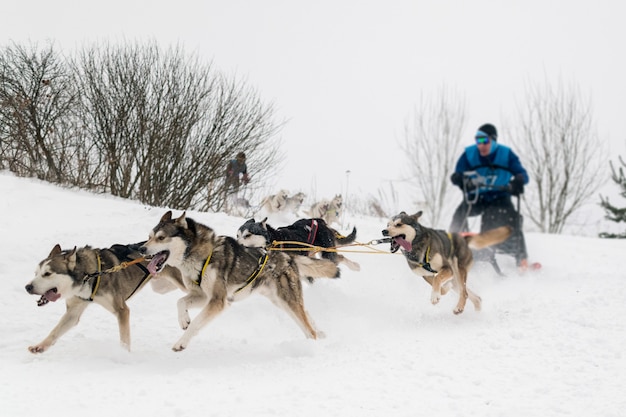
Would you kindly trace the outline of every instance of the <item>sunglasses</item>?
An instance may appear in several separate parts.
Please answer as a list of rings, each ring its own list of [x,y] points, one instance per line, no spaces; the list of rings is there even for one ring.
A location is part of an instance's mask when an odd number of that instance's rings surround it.
[[[480,145],[481,144],[489,144],[490,142],[490,138],[487,136],[478,136],[474,139],[476,140],[476,144]]]

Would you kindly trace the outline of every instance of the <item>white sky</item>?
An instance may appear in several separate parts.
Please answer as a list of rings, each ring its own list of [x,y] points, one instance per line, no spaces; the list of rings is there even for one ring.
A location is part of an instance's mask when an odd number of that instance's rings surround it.
[[[0,27],[0,40],[52,40],[68,51],[94,40],[158,40],[163,46],[180,42],[186,49],[214,62],[218,69],[246,78],[266,101],[274,103],[280,119],[288,121],[281,133],[288,157],[283,176],[275,186],[308,192],[316,187],[322,198],[343,190],[348,169],[351,183],[375,191],[378,181],[398,177],[405,159],[397,146],[405,121],[422,94],[434,93],[443,83],[466,96],[468,112],[467,134],[468,144],[476,127],[490,121],[504,131],[503,122],[515,115],[515,100],[520,98],[525,82],[549,79],[576,83],[591,98],[601,139],[611,143],[611,156],[624,152],[625,141],[623,112],[626,107],[626,62],[623,44],[626,34],[623,19],[626,3],[616,0],[582,1],[465,1],[455,0],[433,1],[407,0],[364,1],[321,0],[316,2],[231,0],[225,1],[182,0],[176,3],[156,1],[116,0],[96,3],[65,0],[51,1],[24,1],[4,7],[5,20]]]

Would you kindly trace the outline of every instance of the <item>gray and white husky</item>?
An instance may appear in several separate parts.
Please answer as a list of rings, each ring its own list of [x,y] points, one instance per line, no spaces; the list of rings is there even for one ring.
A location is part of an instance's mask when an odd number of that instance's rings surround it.
[[[337,277],[340,271],[332,261],[293,255],[277,251],[266,251],[261,248],[247,248],[228,236],[219,236],[209,227],[186,217],[186,213],[173,220],[171,211],[167,211],[150,233],[148,240],[140,250],[152,259],[147,269],[158,274],[165,265],[175,266],[181,273],[189,293],[178,301],[179,324],[185,331],[173,347],[174,352],[184,350],[196,334],[233,302],[243,299],[253,293],[258,293],[267,297],[277,306],[285,310],[297,323],[308,338],[316,339],[323,336],[315,327],[304,306],[300,274],[313,277]],[[192,321],[188,310],[195,307],[202,309]]]
[[[343,208],[343,199],[341,194],[337,194],[330,200],[323,200],[313,204],[307,214],[313,218],[322,218],[330,225],[336,222],[341,217]]]
[[[92,303],[101,305],[117,317],[121,344],[129,351],[131,341],[129,319],[130,314],[126,301],[143,287],[152,276],[148,270],[146,261],[133,263],[137,260],[141,260],[141,255],[138,250],[139,245],[115,245],[106,249],[98,249],[87,246],[78,249],[64,250],[57,244],[46,258],[39,263],[35,271],[35,278],[24,287],[29,294],[40,295],[37,305],[42,307],[63,297],[66,301],[66,311],[58,323],[44,340],[28,348],[32,353],[42,353],[52,346],[60,337],[77,324],[85,309]],[[185,290],[180,273],[174,267],[169,267],[160,274],[158,282],[153,280],[153,288],[158,292],[164,292],[174,287]],[[123,262],[128,262],[128,266],[124,267]]]

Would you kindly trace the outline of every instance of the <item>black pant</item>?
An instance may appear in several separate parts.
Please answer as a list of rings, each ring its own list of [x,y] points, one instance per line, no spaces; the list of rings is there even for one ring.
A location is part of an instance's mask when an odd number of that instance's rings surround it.
[[[481,224],[480,231],[483,232],[501,226],[509,226],[513,228],[513,233],[506,241],[494,246],[497,251],[514,255],[518,264],[523,259],[527,259],[527,254],[525,242],[522,229],[522,218],[513,205],[510,194],[492,200],[486,201],[480,198],[473,204],[469,204],[464,200],[457,208],[454,214],[450,227],[450,232],[460,232],[469,230],[466,218],[481,215]]]

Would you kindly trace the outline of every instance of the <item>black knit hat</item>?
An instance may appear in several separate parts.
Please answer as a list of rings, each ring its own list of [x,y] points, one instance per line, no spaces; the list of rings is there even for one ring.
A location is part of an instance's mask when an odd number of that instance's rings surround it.
[[[478,131],[480,131],[486,134],[493,140],[497,140],[498,135],[496,127],[494,125],[487,123],[488,124],[484,124],[478,128]]]

